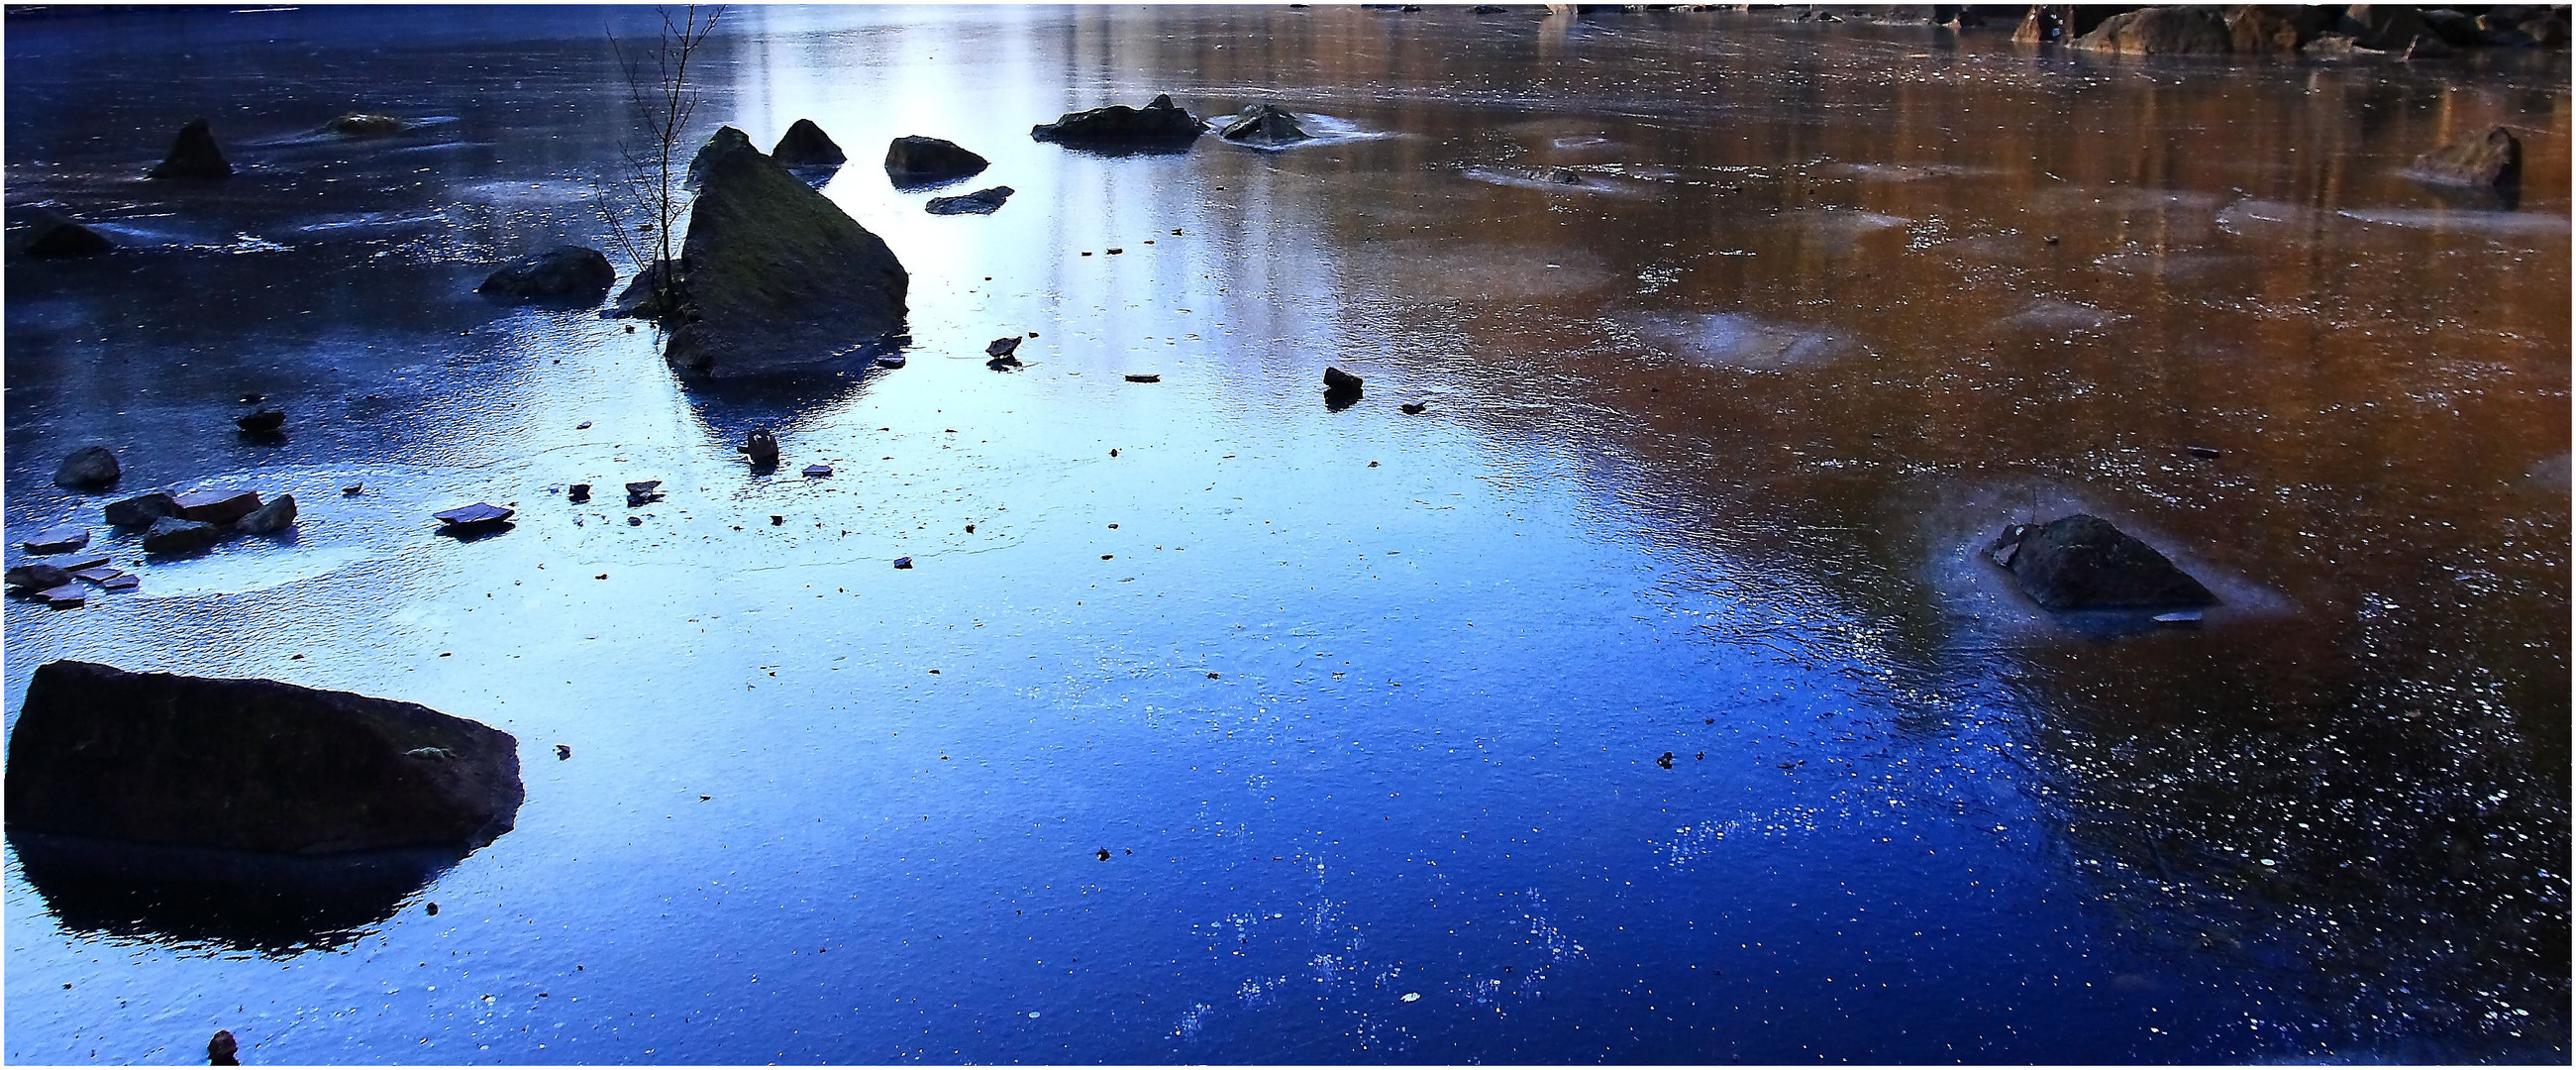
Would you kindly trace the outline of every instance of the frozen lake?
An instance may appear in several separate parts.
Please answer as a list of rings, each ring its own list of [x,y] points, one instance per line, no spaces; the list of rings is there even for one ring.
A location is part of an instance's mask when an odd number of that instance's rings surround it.
[[[711,44],[688,148],[730,123],[762,147],[811,118],[852,156],[823,189],[911,270],[908,364],[775,390],[684,384],[623,322],[478,298],[493,263],[564,242],[608,248],[595,202],[632,131],[609,38],[650,39],[649,11],[506,7],[9,15],[7,204],[57,203],[121,244],[106,257],[7,266],[5,447],[10,542],[76,520],[143,585],[70,612],[6,603],[7,714],[47,660],[286,681],[418,702],[516,735],[528,792],[514,831],[427,878],[306,914],[56,878],[8,855],[6,1056],[14,1062],[188,1062],[228,1028],[250,1063],[2564,1061],[2568,1056],[2569,88],[2564,51],[2425,65],[2099,61],[1927,28],[1695,11],[1542,18],[1541,10],[739,8]],[[2148,539],[2224,600],[2194,629],[2049,614],[1973,552],[2004,526],[2084,510]],[[119,493],[232,486],[297,496],[299,532],[163,563],[49,478],[65,452],[97,441],[125,462]],[[1106,158],[1030,140],[1029,125],[1162,92],[1203,117],[1266,101],[1319,118],[1316,144]],[[2397,173],[2419,152],[2500,123],[2524,133],[2526,194],[2515,203],[2440,194]],[[949,137],[993,161],[959,187],[899,192],[877,159],[905,134]],[[209,191],[140,182],[182,122],[203,114],[240,174]],[[467,543],[437,535],[428,514],[481,499],[519,509],[512,531]],[[400,137],[341,143],[312,133],[353,108],[422,121]],[[930,216],[923,201],[998,183],[1018,192],[992,216]],[[249,441],[230,424],[254,393],[290,412],[282,441]],[[1362,403],[1330,412],[1318,391],[1327,363],[1366,377]],[[774,427],[784,463],[755,476],[732,446]],[[1028,332],[1019,372],[986,370],[985,342]],[[614,488],[646,478],[667,497],[625,509]]]

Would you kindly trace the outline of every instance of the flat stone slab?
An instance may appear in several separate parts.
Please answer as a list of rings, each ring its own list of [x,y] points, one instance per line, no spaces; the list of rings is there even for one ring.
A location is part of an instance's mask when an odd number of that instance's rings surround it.
[[[830,465],[816,464],[806,466],[802,471],[802,475],[809,478],[819,478],[828,477],[834,473]]]
[[[514,510],[481,502],[455,508],[433,514],[434,518],[448,525],[458,527],[468,527],[492,524],[505,520],[514,515]]]
[[[35,592],[34,597],[57,609],[77,607],[85,604],[87,593],[83,588],[74,583]]]
[[[76,525],[65,525],[49,529],[29,538],[22,544],[29,554],[55,554],[71,552],[86,546],[90,539],[90,529]]]
[[[260,508],[262,500],[254,491],[201,491],[180,495],[174,499],[177,517],[184,520],[217,525],[230,523]]]
[[[111,592],[124,592],[138,589],[140,582],[140,577],[130,574],[120,574],[101,581],[100,585],[103,590]]]

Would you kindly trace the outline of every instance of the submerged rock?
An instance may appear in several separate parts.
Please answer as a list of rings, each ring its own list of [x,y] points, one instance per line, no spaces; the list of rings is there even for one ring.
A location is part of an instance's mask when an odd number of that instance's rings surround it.
[[[1116,105],[1065,114],[1055,122],[1033,126],[1031,135],[1034,140],[1068,145],[1176,142],[1192,141],[1204,131],[1204,123],[1173,103],[1168,94],[1161,94],[1142,109]]]
[[[984,157],[945,139],[923,136],[904,136],[891,140],[883,165],[891,182],[898,187],[915,187],[936,184],[970,177],[986,169],[990,165]]]
[[[2086,514],[2075,514],[2043,525],[2014,525],[1986,548],[1991,559],[2014,574],[2025,591],[2042,606],[2054,610],[2109,608],[2185,608],[2216,604],[2217,598],[2195,579],[2174,566],[2163,554],[2105,521]]]
[[[213,524],[188,520],[173,516],[155,520],[143,535],[142,544],[147,554],[176,555],[196,552],[210,547],[222,539],[222,529]]]
[[[2519,184],[2522,152],[2520,142],[2504,127],[2498,126],[2481,135],[2463,139],[2417,157],[2406,172],[2419,180],[2438,184],[2500,189],[2516,188]]]
[[[748,135],[740,129],[727,125],[719,128],[695,153],[689,166],[685,184],[691,189],[702,185],[705,173],[716,160],[735,150],[752,148]]]
[[[234,527],[239,533],[251,535],[266,535],[279,533],[293,526],[297,516],[297,504],[291,494],[281,494],[239,520]]]
[[[773,434],[764,430],[755,430],[748,434],[742,452],[747,454],[752,464],[756,466],[773,466],[778,462],[780,453],[778,444]]]
[[[773,148],[771,157],[788,168],[836,167],[846,162],[846,154],[821,128],[809,119],[800,119],[790,127]]]
[[[283,410],[273,407],[263,407],[252,413],[236,418],[234,422],[241,431],[253,434],[263,434],[272,433],[281,428],[286,418],[286,414]]]
[[[758,375],[799,370],[822,364],[903,331],[909,275],[886,243],[766,155],[742,147],[711,163],[693,209],[682,257],[682,307],[666,346],[666,358],[678,370],[711,377]]]
[[[512,300],[582,301],[597,303],[616,282],[616,272],[601,251],[566,244],[507,264],[489,275],[475,292]]]
[[[409,129],[411,124],[399,118],[387,115],[351,112],[335,118],[324,126],[326,132],[344,137],[357,138],[397,134]]]
[[[414,704],[263,680],[232,680],[125,671],[93,663],[57,660],[36,669],[9,740],[5,781],[7,816],[10,828],[114,840],[306,855],[413,846],[479,846],[511,828],[523,796],[515,739],[506,732]]]
[[[1323,374],[1323,382],[1328,393],[1347,393],[1356,395],[1362,391],[1364,381],[1359,377],[1335,367],[1328,367]]]
[[[1282,108],[1264,103],[1247,107],[1221,130],[1220,136],[1226,140],[1268,145],[1286,144],[1309,139],[1309,135],[1299,126],[1294,115]]]
[[[94,255],[110,251],[115,247],[109,239],[60,211],[39,207],[23,212],[24,228],[12,235],[9,248],[15,255],[32,258],[61,258]]]
[[[514,514],[514,510],[481,502],[434,513],[433,518],[439,520],[448,529],[472,529],[488,527],[506,521]]]
[[[191,121],[179,130],[169,151],[163,160],[150,171],[148,178],[159,180],[210,180],[228,178],[235,172],[211,136],[208,120],[201,117]]]
[[[2073,43],[2075,48],[2124,55],[2222,55],[2232,51],[2231,29],[2217,9],[2202,7],[2155,7],[2113,15]]]
[[[996,339],[988,343],[987,350],[988,357],[1000,358],[1013,355],[1024,340],[1022,336],[1014,335]]]
[[[80,448],[67,455],[59,464],[53,478],[54,484],[69,489],[95,489],[113,485],[121,477],[121,470],[113,452],[100,444]]]
[[[173,497],[163,492],[152,492],[109,504],[103,508],[103,519],[111,526],[123,528],[143,527],[162,517],[175,515],[179,509]]]
[[[999,209],[1016,190],[1004,184],[964,195],[932,198],[926,203],[926,212],[938,215],[973,214],[990,214]]]

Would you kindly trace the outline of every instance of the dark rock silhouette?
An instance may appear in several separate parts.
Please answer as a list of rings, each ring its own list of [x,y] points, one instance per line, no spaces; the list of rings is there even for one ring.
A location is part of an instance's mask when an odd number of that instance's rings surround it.
[[[890,180],[898,188],[912,188],[939,184],[970,177],[986,169],[988,161],[982,156],[944,139],[917,135],[899,137],[891,141],[883,164]]]
[[[747,134],[740,129],[727,125],[719,128],[694,154],[687,173],[686,184],[689,188],[697,188],[702,184],[705,172],[715,161],[731,151],[752,147]]]
[[[2013,525],[1985,549],[1991,561],[2013,573],[2025,591],[2042,606],[2054,610],[2113,608],[2174,608],[2213,605],[2219,600],[2200,583],[2174,566],[2163,554],[2104,520],[2085,514],[2075,514],[2043,525]]]
[[[410,124],[402,119],[388,115],[351,112],[332,119],[324,128],[326,132],[345,137],[356,138],[391,135],[410,129]]]
[[[8,744],[5,792],[10,829],[98,839],[301,855],[411,847],[476,847],[510,829],[523,796],[515,739],[506,732],[409,703],[257,679],[241,680],[130,672],[90,662],[56,661],[37,667]]]
[[[1256,104],[1245,109],[1223,127],[1219,135],[1226,140],[1265,145],[1287,144],[1309,139],[1309,135],[1300,127],[1292,113],[1270,104]]]
[[[10,237],[9,248],[14,255],[31,258],[59,258],[95,255],[114,249],[113,243],[103,235],[56,210],[40,207],[26,211],[21,218],[26,225]]]
[[[144,527],[163,517],[176,515],[178,507],[172,496],[162,492],[152,492],[108,504],[103,510],[103,519],[112,526],[123,528]]]
[[[211,135],[208,121],[201,117],[193,120],[181,128],[164,160],[151,170],[148,177],[157,180],[212,180],[228,178],[234,174],[234,169],[222,153]]]
[[[938,215],[973,214],[990,214],[998,210],[1016,190],[1005,184],[959,196],[931,198],[926,205],[926,212]]]
[[[262,503],[259,495],[252,491],[201,491],[175,496],[176,515],[179,519],[215,525],[228,524],[260,508]]]
[[[147,553],[158,555],[181,555],[204,550],[222,540],[222,529],[216,525],[172,516],[155,520],[143,535],[142,544]]]
[[[788,168],[836,167],[846,162],[846,153],[809,119],[799,119],[781,138],[771,151],[772,158]]]
[[[615,283],[617,273],[600,251],[567,244],[514,261],[491,273],[475,292],[503,299],[533,301],[598,302]]]
[[[297,505],[292,494],[281,494],[240,519],[234,526],[236,532],[247,535],[266,535],[279,533],[293,526],[297,515]]]
[[[666,347],[667,361],[685,373],[713,377],[760,375],[803,370],[822,365],[903,331],[909,275],[885,243],[769,157],[744,147],[711,163],[694,207],[682,255],[683,303]]]
[[[1056,122],[1034,126],[1030,134],[1034,140],[1071,145],[1099,144],[1174,143],[1191,141],[1204,132],[1204,123],[1173,103],[1168,94],[1158,95],[1144,109],[1115,105],[1062,115]]]
[[[93,445],[75,450],[61,461],[53,478],[54,484],[70,489],[95,489],[113,485],[121,477],[121,470],[113,452],[103,446]]]
[[[281,409],[270,407],[263,407],[252,413],[235,418],[236,426],[243,432],[253,434],[269,434],[278,431],[286,420],[286,413]]]

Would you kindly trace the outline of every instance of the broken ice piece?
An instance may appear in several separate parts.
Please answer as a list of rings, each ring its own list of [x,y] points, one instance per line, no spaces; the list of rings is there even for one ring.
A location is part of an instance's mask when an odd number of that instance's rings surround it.
[[[2203,612],[2196,610],[2184,610],[2157,614],[2152,618],[2154,622],[2166,624],[2197,624],[2203,620]]]
[[[593,426],[592,421],[585,420],[576,425],[576,430],[585,430],[589,429]]]
[[[507,519],[514,514],[514,510],[495,506],[481,502],[432,514],[435,518],[448,525],[461,528],[493,524]]]
[[[913,566],[911,556],[903,556],[894,560],[893,567],[897,569],[911,569]]]
[[[809,478],[820,478],[830,476],[833,472],[831,466],[823,464],[813,464],[803,468],[802,475]]]
[[[908,359],[901,355],[885,355],[877,358],[876,363],[882,367],[892,369],[905,367]]]
[[[90,538],[90,531],[85,527],[74,525],[64,525],[47,530],[26,540],[23,544],[27,552],[33,554],[50,554],[70,552],[86,546]]]

